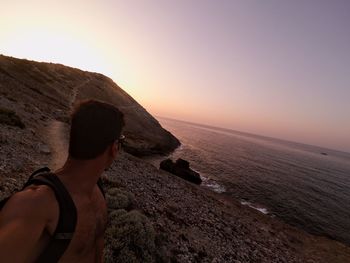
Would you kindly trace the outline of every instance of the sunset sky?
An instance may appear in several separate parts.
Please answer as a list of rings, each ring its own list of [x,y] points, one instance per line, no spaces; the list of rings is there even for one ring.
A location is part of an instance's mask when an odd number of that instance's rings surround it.
[[[155,115],[217,126],[300,142],[328,147],[350,152],[350,0],[297,0],[293,1],[275,0],[209,0],[174,0],[76,1],[34,1],[0,0],[0,54],[40,61],[56,62],[86,70],[100,72],[110,77],[150,112]]]

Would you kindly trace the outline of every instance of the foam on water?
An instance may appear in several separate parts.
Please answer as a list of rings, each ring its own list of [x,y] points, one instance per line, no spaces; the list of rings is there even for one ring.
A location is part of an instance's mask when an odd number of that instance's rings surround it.
[[[226,189],[223,185],[221,185],[214,180],[205,178],[206,177],[201,176],[201,177],[203,181],[201,185],[207,187],[213,191],[219,193],[223,193],[227,190]]]
[[[242,200],[240,203],[243,205],[249,206],[249,207],[254,209],[264,214],[269,214],[269,211],[267,209],[260,206],[255,205],[247,201]]]

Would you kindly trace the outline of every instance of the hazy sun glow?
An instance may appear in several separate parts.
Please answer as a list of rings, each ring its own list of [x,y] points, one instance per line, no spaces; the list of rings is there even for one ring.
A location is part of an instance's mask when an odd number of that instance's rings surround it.
[[[1,1],[0,18],[0,53],[16,57],[42,61],[55,62],[83,69],[102,73],[110,77],[153,114],[239,130],[350,151],[350,105],[348,101],[350,97],[350,53],[347,49],[350,45],[350,4],[345,1],[327,1],[283,2],[271,0],[267,1],[199,1],[194,0],[184,1],[90,1],[12,1]]]

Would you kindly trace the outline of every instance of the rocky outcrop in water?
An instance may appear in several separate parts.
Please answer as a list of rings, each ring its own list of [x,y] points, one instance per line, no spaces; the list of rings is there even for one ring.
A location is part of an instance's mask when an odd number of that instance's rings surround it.
[[[167,171],[184,179],[193,183],[197,184],[201,184],[202,181],[199,174],[191,169],[189,166],[189,162],[180,158],[174,163],[171,159],[169,159],[163,160],[160,164],[160,169]]]

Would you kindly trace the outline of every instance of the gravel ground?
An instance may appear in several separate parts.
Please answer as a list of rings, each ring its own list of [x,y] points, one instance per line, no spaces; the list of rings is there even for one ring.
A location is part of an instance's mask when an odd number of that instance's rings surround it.
[[[122,188],[132,193],[135,197],[135,209],[138,209],[148,217],[157,233],[161,238],[160,248],[165,250],[173,262],[348,262],[350,258],[349,248],[337,242],[331,241],[325,238],[315,237],[283,223],[275,218],[271,218],[225,197],[185,181],[164,171],[159,170],[150,164],[133,156],[123,153],[119,157],[115,164],[106,174],[107,179]]]

